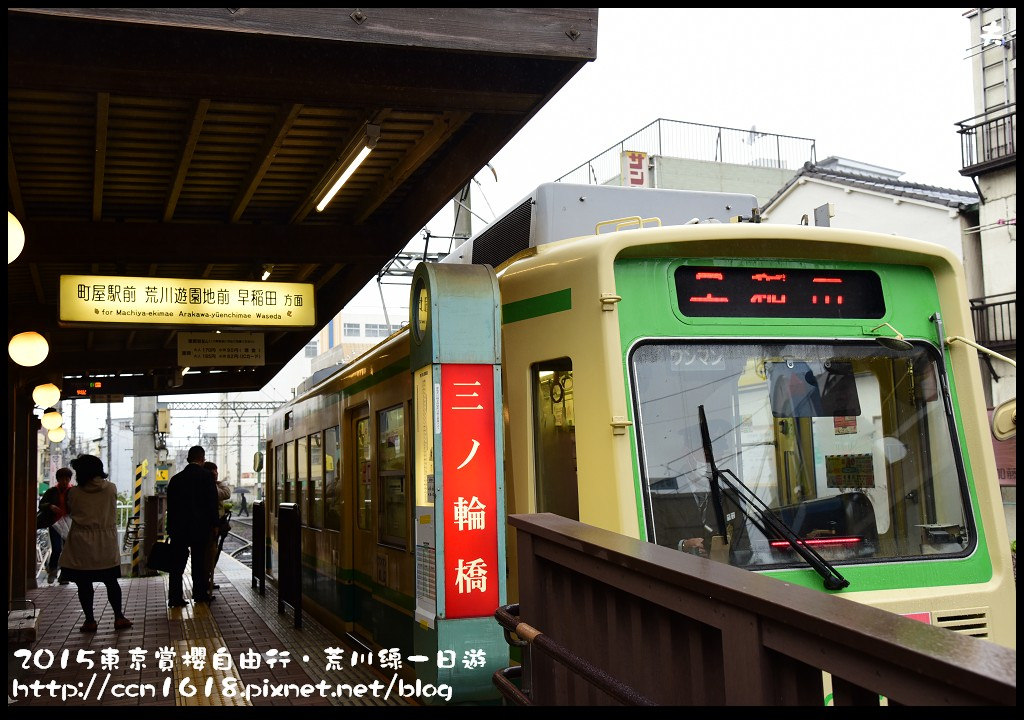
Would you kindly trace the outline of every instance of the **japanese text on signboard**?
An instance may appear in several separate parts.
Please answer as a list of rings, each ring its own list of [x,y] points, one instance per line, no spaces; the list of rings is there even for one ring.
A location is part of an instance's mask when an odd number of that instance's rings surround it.
[[[313,286],[305,283],[258,283],[222,280],[61,275],[60,318],[65,322],[100,323],[134,323],[220,325],[296,326],[315,326]]]
[[[441,403],[443,466],[446,616],[450,618],[490,616],[499,603],[499,571],[498,564],[494,384],[492,365],[445,365],[441,366]]]

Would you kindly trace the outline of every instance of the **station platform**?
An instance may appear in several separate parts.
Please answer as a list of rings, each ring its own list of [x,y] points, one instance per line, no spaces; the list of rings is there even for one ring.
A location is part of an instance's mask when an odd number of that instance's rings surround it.
[[[190,603],[185,608],[167,608],[168,575],[120,579],[126,615],[134,625],[117,632],[103,585],[96,584],[94,604],[99,631],[87,634],[78,630],[84,621],[75,585],[43,585],[27,593],[39,616],[35,641],[8,646],[8,712],[55,707],[73,708],[133,709],[182,706],[263,708],[357,706],[410,706],[410,701],[397,696],[393,673],[365,663],[366,649],[333,634],[304,613],[301,629],[295,629],[292,609],[279,615],[275,589],[268,583],[264,597],[251,587],[251,569],[222,553],[215,572],[216,599],[207,605]],[[185,571],[185,596],[191,597],[189,569]]]

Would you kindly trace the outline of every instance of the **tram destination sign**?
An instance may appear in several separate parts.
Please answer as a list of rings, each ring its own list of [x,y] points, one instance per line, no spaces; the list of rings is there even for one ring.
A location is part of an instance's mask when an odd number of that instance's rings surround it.
[[[316,326],[313,284],[224,280],[111,276],[60,275],[60,322],[68,324],[186,325],[228,327],[291,328]]]
[[[838,319],[843,318],[878,319],[885,315],[885,304],[880,279],[877,273],[867,270],[814,270],[779,267],[706,267],[680,266],[675,273],[678,306],[682,313],[691,317],[819,318]]]

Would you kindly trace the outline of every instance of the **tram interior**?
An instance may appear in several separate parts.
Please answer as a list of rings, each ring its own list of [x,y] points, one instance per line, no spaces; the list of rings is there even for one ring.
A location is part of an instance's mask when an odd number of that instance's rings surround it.
[[[939,367],[931,349],[922,344],[898,350],[871,343],[651,343],[635,348],[631,362],[639,428],[641,466],[647,489],[649,536],[660,545],[682,549],[687,538],[704,537],[706,549],[715,535],[727,538],[729,563],[745,567],[783,566],[802,562],[789,543],[765,526],[764,513],[772,513],[831,562],[879,562],[926,556],[966,554],[971,537],[963,471],[954,448],[955,437],[938,388]],[[742,485],[742,494],[723,486],[721,514],[716,511],[698,419],[698,406],[705,407],[713,461]]]

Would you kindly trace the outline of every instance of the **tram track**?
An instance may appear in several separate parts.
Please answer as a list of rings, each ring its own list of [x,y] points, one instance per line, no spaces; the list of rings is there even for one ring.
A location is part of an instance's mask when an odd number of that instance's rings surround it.
[[[224,540],[222,551],[251,568],[252,527],[251,518],[242,518],[232,517],[231,522],[232,529]]]

